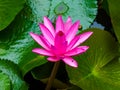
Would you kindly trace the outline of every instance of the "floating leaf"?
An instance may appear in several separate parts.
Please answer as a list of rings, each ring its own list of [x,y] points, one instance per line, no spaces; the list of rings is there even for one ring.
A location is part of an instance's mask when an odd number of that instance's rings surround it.
[[[13,20],[18,13],[23,7],[25,2],[25,0],[0,0],[0,30],[2,30],[8,26]]]
[[[96,16],[97,12],[97,0],[92,0],[89,2],[86,0],[63,0],[65,1],[61,0],[54,0],[50,1],[48,0],[44,0],[44,2],[40,0],[29,0],[28,4],[29,4],[32,10],[33,16],[34,17],[30,19],[37,21],[35,22],[40,22],[42,18],[41,17],[41,16],[45,16],[45,15],[49,16],[49,17],[54,23],[55,18],[58,14],[62,14],[62,15],[64,19],[64,20],[68,18],[68,16],[71,16],[74,22],[75,21],[79,19],[83,28],[84,29],[88,28],[92,23]]]
[[[83,28],[84,29],[88,28],[91,24],[95,18],[97,13],[97,0],[91,0],[89,3],[88,0],[63,0],[65,1],[61,0],[52,0],[51,3],[49,14],[49,17],[52,18],[55,16],[59,15],[57,14],[62,14],[64,19],[67,19],[68,16],[71,16],[74,22],[75,21],[79,19]]]
[[[3,59],[12,60],[14,63],[19,64],[19,65],[22,70],[23,75],[33,68],[44,63],[46,63],[46,60],[44,60],[44,57],[41,57],[37,55],[32,53],[32,49],[35,47],[38,47],[37,43],[35,43],[33,39],[30,37],[29,32],[39,32],[39,28],[37,23],[32,21],[31,22],[32,15],[29,7],[27,5],[24,10],[20,12],[18,16],[16,16],[15,20],[12,22],[10,26],[6,28],[6,30],[1,31],[0,34],[0,59]],[[29,12],[26,12],[27,11]],[[27,16],[28,15],[30,16]]]
[[[11,90],[11,84],[10,80],[8,76],[2,73],[0,73],[0,90]]]
[[[119,6],[120,8],[119,4],[119,0],[113,1],[115,0],[107,0],[108,2],[109,9],[112,23],[113,25],[114,30],[120,44],[120,16],[119,18],[120,11]]]
[[[115,62],[113,66],[112,62],[110,66],[110,62],[118,55],[118,45],[115,40],[112,36],[111,34],[106,31],[101,30],[97,29],[88,29],[94,32],[93,35],[83,44],[90,46],[89,50],[85,53],[77,57],[76,58],[79,64],[79,67],[77,68],[72,68],[68,66],[67,67],[68,74],[70,79],[71,83],[80,87],[85,90],[120,90],[120,85],[119,81],[120,81],[118,77],[120,77],[120,66],[118,61],[116,59],[116,64]]]
[[[1,87],[0,88],[0,89],[3,88],[5,88],[6,85],[7,89],[3,89],[1,90],[11,90],[11,89],[9,89],[11,86],[12,89],[12,90],[19,90],[23,89],[21,90],[26,90],[27,88],[26,84],[25,83],[22,79],[22,77],[20,71],[20,70],[17,65],[10,61],[4,60],[0,60],[0,69],[1,73],[2,73],[4,74],[0,74],[0,75],[4,75],[2,79],[0,80],[7,78],[6,79],[4,82],[5,84]],[[1,83],[3,81],[0,81],[0,82]],[[7,86],[8,84],[8,87]],[[24,86],[24,89],[23,88]]]

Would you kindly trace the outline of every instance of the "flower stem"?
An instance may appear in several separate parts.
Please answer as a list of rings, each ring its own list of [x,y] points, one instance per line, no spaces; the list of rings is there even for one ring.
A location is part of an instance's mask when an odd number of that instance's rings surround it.
[[[59,60],[57,63],[56,61],[53,67],[53,69],[50,76],[48,80],[47,86],[46,86],[45,90],[50,90],[51,87],[53,83],[58,69],[60,62]]]

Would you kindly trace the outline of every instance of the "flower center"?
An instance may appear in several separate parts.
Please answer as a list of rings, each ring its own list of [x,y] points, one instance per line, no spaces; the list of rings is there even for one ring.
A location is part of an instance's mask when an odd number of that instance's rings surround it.
[[[58,34],[59,36],[63,36],[65,34],[61,31],[59,31]]]

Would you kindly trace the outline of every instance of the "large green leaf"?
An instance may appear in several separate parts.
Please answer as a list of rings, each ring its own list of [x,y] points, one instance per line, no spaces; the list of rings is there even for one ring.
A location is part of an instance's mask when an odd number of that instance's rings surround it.
[[[8,76],[2,73],[0,73],[0,90],[10,90],[11,89],[11,85],[10,80]]]
[[[29,32],[38,32],[40,33],[38,25],[39,24],[31,20],[33,19],[30,7],[26,5],[23,11],[20,12],[19,15],[17,15],[15,19],[11,24],[10,26],[6,28],[6,30],[1,31],[0,34],[0,59],[3,59],[12,60],[14,63],[19,64],[19,65],[22,70],[23,75],[33,68],[46,62],[47,61],[43,59],[45,58],[32,53],[32,49],[35,47],[41,47],[39,46],[38,46],[34,40],[30,37]]]
[[[21,72],[18,66],[12,62],[7,60],[0,60],[0,70],[2,74],[0,74],[1,76],[0,84],[1,82],[0,86],[1,84],[0,90],[12,90],[10,89],[15,90],[27,90],[27,86],[24,81],[23,82],[22,76],[20,72]],[[4,82],[1,81],[3,80],[6,79]],[[2,87],[2,82],[4,85]],[[4,89],[5,88],[7,89]]]
[[[0,30],[2,30],[8,26],[13,20],[18,13],[23,7],[25,2],[25,0],[0,0]]]
[[[77,68],[72,68],[68,66],[67,67],[68,74],[70,78],[71,83],[72,83],[80,87],[84,90],[120,90],[120,81],[118,77],[120,77],[120,64],[116,59],[115,62],[117,63],[113,63],[111,62],[118,54],[118,45],[115,40],[110,33],[107,32],[102,30],[96,29],[88,29],[94,32],[92,36],[83,44],[86,45],[90,46],[89,50],[85,53],[76,57],[75,59],[78,61],[79,67]]]
[[[107,0],[108,2],[109,9],[112,23],[113,25],[114,30],[120,44],[120,15],[119,17],[120,13],[120,8],[119,10],[120,5],[119,4],[119,0],[113,1],[115,0]]]
[[[41,20],[41,16],[48,15],[46,16],[50,16],[48,17],[54,22],[56,16],[57,18],[57,15],[61,14],[63,17],[65,21],[68,17],[69,16],[71,16],[73,21],[80,20],[81,24],[83,28],[84,29],[88,28],[91,24],[95,18],[97,13],[97,0],[91,0],[89,3],[88,0],[63,0],[65,1],[61,0],[54,0],[48,1],[50,0],[44,0],[44,2],[41,0],[28,0],[28,5],[29,3],[32,10],[33,16],[36,20],[36,22],[39,22]]]
[[[57,15],[55,14],[62,14],[64,19],[67,19],[68,16],[71,16],[73,20],[73,21],[80,20],[81,24],[83,28],[84,29],[88,28],[91,24],[95,18],[97,13],[97,0],[90,0],[92,1],[84,0],[63,0],[65,1],[61,0],[52,0],[49,13],[49,17],[51,18],[55,16]]]

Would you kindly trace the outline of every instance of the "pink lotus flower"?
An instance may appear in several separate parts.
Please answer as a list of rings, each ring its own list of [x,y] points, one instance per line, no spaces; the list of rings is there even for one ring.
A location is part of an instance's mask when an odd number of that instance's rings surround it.
[[[78,55],[83,53],[87,51],[86,50],[90,47],[88,46],[78,46],[82,43],[87,39],[90,37],[93,32],[86,32],[82,34],[78,35],[77,33],[79,25],[79,23],[81,22],[77,21],[73,24],[72,25],[72,21],[70,17],[69,16],[66,22],[63,22],[62,17],[63,16],[58,16],[57,20],[56,21],[56,27],[54,28],[50,20],[46,17],[44,17],[44,24],[41,23],[39,24],[42,34],[38,35],[39,34],[35,34],[31,32],[30,33],[30,34],[35,41],[43,47],[44,48],[36,48],[31,51],[33,52],[41,55],[48,56],[47,60],[49,61],[56,62],[60,60],[61,60],[67,64],[73,67],[78,67],[78,63],[70,56],[73,56]]]

